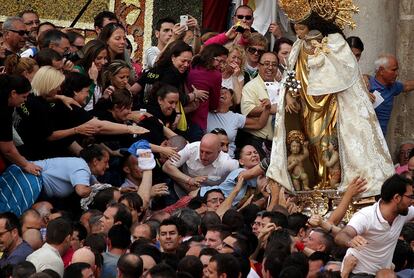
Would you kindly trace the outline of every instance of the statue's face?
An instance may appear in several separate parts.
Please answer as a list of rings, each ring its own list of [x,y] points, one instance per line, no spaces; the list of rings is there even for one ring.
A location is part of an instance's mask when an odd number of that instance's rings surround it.
[[[295,141],[293,141],[290,146],[290,150],[292,154],[299,154],[301,149],[301,144],[299,142]]]
[[[294,29],[296,34],[299,38],[300,39],[304,39],[305,35],[309,33],[309,29],[308,26],[301,24],[296,23],[295,25],[294,23]]]

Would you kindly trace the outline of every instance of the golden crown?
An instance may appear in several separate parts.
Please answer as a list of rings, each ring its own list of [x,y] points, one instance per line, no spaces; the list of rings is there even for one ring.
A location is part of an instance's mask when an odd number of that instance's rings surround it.
[[[297,130],[292,130],[288,133],[287,140],[287,144],[289,145],[293,142],[295,141],[300,143],[301,145],[303,144],[305,140],[305,136],[304,135],[301,131]]]
[[[348,26],[353,29],[357,26],[356,25],[352,17],[353,14],[359,12],[359,8],[353,4],[353,0],[279,0],[279,5],[281,9],[285,12],[289,19],[296,23],[298,23],[306,19],[313,12],[317,13],[321,17],[328,21],[330,21],[342,29]]]

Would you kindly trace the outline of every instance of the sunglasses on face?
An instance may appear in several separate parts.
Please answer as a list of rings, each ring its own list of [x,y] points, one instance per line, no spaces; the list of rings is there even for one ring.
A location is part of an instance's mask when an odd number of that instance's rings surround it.
[[[258,49],[253,47],[248,47],[247,50],[250,54],[256,54],[256,52],[259,56],[263,54],[264,52],[265,54],[265,50]]]
[[[8,31],[16,33],[20,35],[20,36],[29,35],[29,31],[23,30],[16,30],[8,29],[10,30],[6,30]]]
[[[250,15],[236,15],[237,19],[243,20],[241,19],[251,20],[252,18],[252,16]]]

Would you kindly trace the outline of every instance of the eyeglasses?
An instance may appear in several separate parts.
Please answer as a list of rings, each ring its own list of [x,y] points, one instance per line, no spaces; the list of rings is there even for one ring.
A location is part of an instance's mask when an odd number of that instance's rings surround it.
[[[243,19],[250,20],[253,18],[251,15],[236,15],[237,18],[241,20]]]
[[[2,232],[0,232],[0,237],[1,237],[8,232],[12,231],[10,230],[6,230]]]
[[[260,56],[264,54],[265,52],[265,50],[254,48],[256,47],[248,47],[247,50],[250,54],[256,54],[256,53]]]
[[[226,63],[226,61],[221,59],[217,57],[212,58],[219,63],[221,65],[225,65]]]
[[[406,198],[414,199],[414,194],[412,195],[407,195],[403,194],[403,196],[408,197]]]
[[[27,35],[27,36],[29,35],[29,31],[23,30],[17,30],[10,29],[6,30],[9,31],[19,34],[21,36]]]
[[[265,67],[274,67],[274,68],[278,66],[278,64],[277,63],[265,62],[263,63],[258,63],[261,65]]]
[[[40,21],[38,20],[34,20],[32,21],[24,22],[24,24],[28,26],[33,25],[39,25],[40,23]]]

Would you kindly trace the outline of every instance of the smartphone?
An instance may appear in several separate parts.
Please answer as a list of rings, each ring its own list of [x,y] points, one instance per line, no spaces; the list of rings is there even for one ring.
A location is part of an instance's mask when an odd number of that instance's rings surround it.
[[[187,25],[188,17],[188,15],[181,15],[180,18],[180,27],[185,26]]]
[[[240,24],[240,21],[236,23],[236,27],[235,31],[241,33],[243,33],[245,31],[245,27],[244,29]]]

